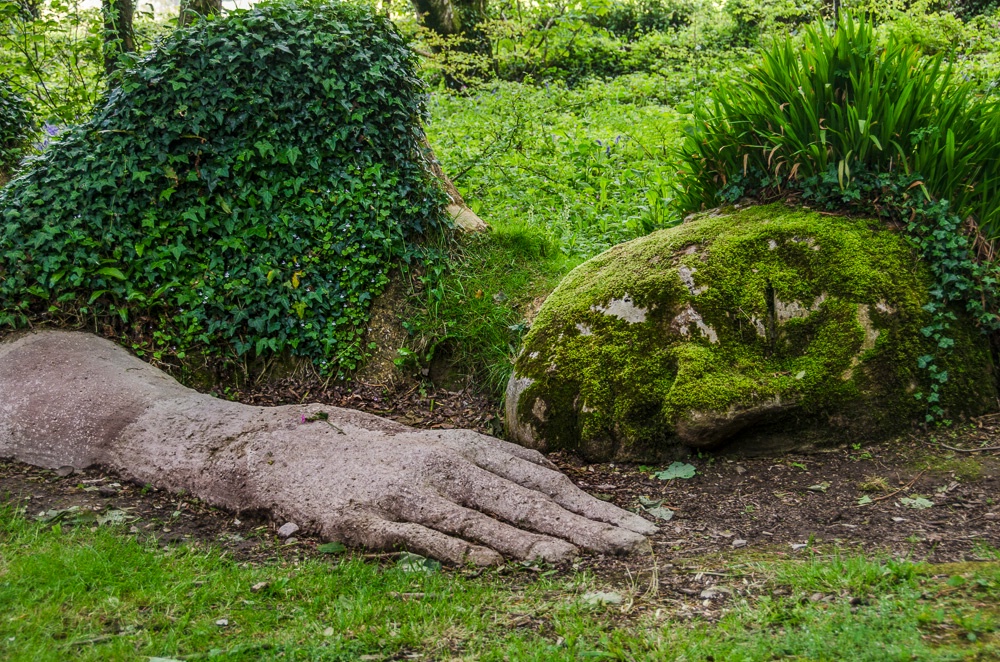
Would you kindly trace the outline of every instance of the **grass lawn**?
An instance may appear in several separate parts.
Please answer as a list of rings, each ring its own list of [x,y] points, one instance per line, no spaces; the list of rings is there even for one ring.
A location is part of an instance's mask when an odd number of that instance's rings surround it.
[[[124,526],[98,527],[42,524],[7,506],[0,516],[0,657],[7,660],[264,659],[323,660],[566,660],[589,659],[654,660],[988,660],[1000,657],[1000,561],[931,565],[891,559],[817,554],[802,561],[779,560],[762,552],[730,555],[715,596],[687,596],[567,568],[532,568],[520,565],[485,571],[428,568],[421,563],[331,555],[299,559],[278,545],[268,562],[240,562],[222,547],[188,544],[165,546],[127,533]],[[621,603],[603,603],[599,592],[614,593]],[[722,607],[710,612],[701,607],[719,598]]]

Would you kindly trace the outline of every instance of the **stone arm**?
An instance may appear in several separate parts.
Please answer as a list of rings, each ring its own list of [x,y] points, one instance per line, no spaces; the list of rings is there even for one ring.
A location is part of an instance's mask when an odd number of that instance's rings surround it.
[[[109,341],[85,333],[49,331],[24,335],[0,344],[0,456],[44,467],[103,465],[129,479],[174,491],[183,490],[211,504],[236,511],[263,510],[280,520],[292,520],[326,538],[376,550],[406,549],[451,562],[496,563],[502,558],[558,560],[574,555],[579,548],[608,554],[635,551],[656,528],[643,518],[596,499],[578,489],[537,452],[467,430],[421,431],[369,414],[316,404],[276,407],[256,407],[220,400],[188,389]]]

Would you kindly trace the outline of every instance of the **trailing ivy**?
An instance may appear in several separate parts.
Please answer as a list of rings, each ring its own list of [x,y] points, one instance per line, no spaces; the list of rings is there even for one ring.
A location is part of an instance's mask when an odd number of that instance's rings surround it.
[[[950,330],[956,321],[955,309],[965,310],[985,334],[1000,331],[1000,299],[996,287],[1000,274],[1000,266],[996,262],[978,259],[966,224],[952,209],[948,201],[931,199],[924,192],[919,174],[853,173],[850,188],[841,188],[836,169],[832,167],[824,175],[805,178],[799,190],[803,198],[829,210],[843,210],[880,217],[905,229],[918,254],[924,259],[934,279],[930,301],[923,307],[931,316],[931,322],[920,331],[933,342],[934,352],[918,358],[918,367],[927,372],[926,388],[916,393],[916,397],[927,403],[927,422],[945,421],[946,413],[941,406],[941,390],[949,379],[948,372],[939,368],[940,357],[951,352],[955,342]],[[752,193],[767,195],[766,191],[759,188]]]
[[[16,167],[25,153],[33,133],[30,109],[24,100],[13,91],[6,79],[0,78],[0,184],[2,184]]]
[[[230,356],[289,352],[312,358],[325,373],[342,374],[358,364],[371,301],[384,289],[390,267],[421,257],[412,240],[442,227],[443,193],[428,172],[422,146],[423,95],[410,52],[389,21],[358,4],[303,1],[293,3],[267,2],[174,32],[122,76],[86,123],[66,131],[29,170],[0,191],[0,329],[52,320],[60,324],[154,330],[159,348],[183,357],[191,349]]]
[[[986,334],[1000,329],[1000,299],[995,291],[1000,269],[988,252],[977,251],[980,228],[1000,236],[1000,113],[994,104],[976,97],[970,84],[955,80],[941,56],[925,58],[907,44],[880,43],[872,24],[846,14],[832,33],[821,22],[806,30],[800,48],[789,39],[774,42],[761,61],[716,90],[689,130],[681,154],[681,205],[694,209],[748,197],[767,199],[792,195],[825,209],[876,215],[904,228],[935,279],[926,308],[933,321],[921,331],[935,344],[935,353],[920,357],[919,366],[927,372],[927,387],[916,396],[928,403],[927,421],[941,420],[946,414],[938,403],[949,375],[938,367],[938,358],[953,348],[952,326],[956,309],[967,311]]]

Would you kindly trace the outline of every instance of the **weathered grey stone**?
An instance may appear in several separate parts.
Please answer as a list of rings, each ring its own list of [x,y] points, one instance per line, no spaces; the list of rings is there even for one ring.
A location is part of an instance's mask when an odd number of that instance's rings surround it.
[[[296,524],[292,522],[287,522],[278,529],[276,533],[281,538],[288,538],[300,530],[300,527]]]
[[[560,560],[582,548],[604,553],[635,551],[656,528],[645,520],[581,492],[539,453],[468,430],[418,430],[365,413],[315,404],[279,407],[254,407],[217,399],[192,391],[107,340],[83,333],[49,331],[27,334],[0,344],[0,456],[48,468],[104,465],[135,481],[194,495],[211,504],[237,511],[268,510],[277,521],[293,521],[325,538],[374,549],[403,548],[451,562],[496,563],[503,557]]]

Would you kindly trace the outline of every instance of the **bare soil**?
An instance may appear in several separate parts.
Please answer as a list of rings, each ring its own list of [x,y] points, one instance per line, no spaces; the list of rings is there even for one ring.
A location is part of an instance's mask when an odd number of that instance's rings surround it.
[[[1000,457],[992,451],[958,452],[941,447],[936,435],[922,435],[872,446],[833,450],[825,453],[764,458],[731,457],[716,455],[689,458],[697,473],[692,479],[663,481],[653,477],[652,468],[610,464],[588,465],[575,458],[558,454],[550,456],[581,488],[631,510],[660,499],[674,514],[650,540],[650,553],[632,557],[584,556],[561,570],[589,570],[631,598],[619,617],[626,619],[664,608],[679,616],[719,619],[734,596],[763,591],[754,562],[762,559],[801,558],[835,552],[890,556],[941,563],[979,560],[1000,546]],[[97,526],[96,517],[119,513],[130,534],[161,544],[211,544],[240,561],[292,563],[321,555],[321,540],[307,535],[280,540],[275,531],[283,522],[270,522],[259,513],[231,513],[206,506],[201,501],[126,482],[97,467],[68,475],[11,462],[0,462],[0,501],[23,508],[28,516],[84,526]],[[994,447],[1000,440],[1000,416],[948,434],[946,445],[965,448]],[[523,562],[500,569],[514,585],[529,582],[547,568]],[[397,412],[399,420],[424,418],[425,426],[442,425],[430,411],[423,416]],[[527,613],[516,626],[534,629],[546,626],[544,620]],[[909,507],[900,499],[923,496],[934,505],[923,509]],[[395,562],[394,554],[360,554],[387,565]],[[824,600],[861,600],[864,596],[812,596]],[[452,424],[473,427],[472,421],[458,416]],[[449,409],[458,412],[461,395],[454,395]],[[782,586],[767,586],[767,592],[781,594]],[[462,574],[476,575],[483,569],[465,569]],[[859,500],[867,496],[872,502],[861,506]]]
[[[641,510],[640,500],[659,501],[674,514],[669,521],[657,520],[662,530],[650,540],[662,567],[683,559],[756,550],[791,555],[809,547],[826,546],[876,553],[881,552],[935,562],[971,561],[982,544],[1000,548],[1000,455],[990,451],[956,452],[940,446],[936,435],[922,435],[871,446],[833,450],[822,453],[755,458],[708,455],[688,459],[698,473],[691,479],[658,480],[653,472],[664,467],[605,464],[589,465],[572,456],[554,454],[549,457],[583,489],[627,509]],[[200,501],[124,482],[97,467],[65,476],[19,463],[0,463],[0,491],[3,501],[23,506],[30,517],[71,508],[100,512],[120,510],[127,514],[131,528],[167,543],[190,539],[219,543],[244,559],[262,559],[274,555],[276,524],[255,513],[229,513],[205,506]],[[436,413],[395,413],[393,407],[367,407],[420,428],[451,425],[488,428],[462,416],[465,399],[444,394]],[[971,449],[1000,443],[999,417],[948,434],[947,445]],[[593,558],[602,568],[635,566],[628,559]],[[924,497],[934,505],[920,509],[902,499]],[[308,551],[318,542],[302,536],[292,544]],[[333,404],[351,404],[351,398]]]
[[[650,553],[635,557],[585,556],[562,569],[588,569],[629,595],[645,595],[636,605],[640,612],[667,606],[676,613],[713,618],[722,613],[731,595],[754,589],[754,560],[803,557],[840,551],[900,557],[939,563],[973,561],[1000,548],[1000,429],[999,414],[946,430],[922,433],[866,447],[848,446],[820,453],[774,457],[740,457],[723,454],[701,455],[686,460],[697,469],[694,478],[664,481],[653,475],[666,467],[605,464],[589,465],[567,454],[549,456],[581,488],[626,509],[639,510],[657,502],[674,513],[650,539]],[[271,522],[259,512],[232,513],[209,507],[197,500],[129,483],[97,467],[65,476],[14,462],[0,462],[0,501],[24,508],[27,516],[85,526],[98,526],[97,517],[115,516],[131,534],[163,544],[213,544],[240,561],[290,563],[320,554],[321,541],[307,535],[281,541],[275,531],[284,522]],[[466,391],[451,391],[425,383],[334,385],[290,379],[229,395],[249,404],[276,405],[310,401],[363,410],[416,427],[444,429],[459,427],[500,434],[499,408],[490,397]],[[501,568],[516,584],[546,570],[538,565],[522,563]],[[394,563],[393,554],[362,554],[379,562]],[[519,627],[539,627],[530,614]],[[916,500],[922,497],[933,505],[918,509]],[[851,596],[823,596],[827,599],[859,599]]]

